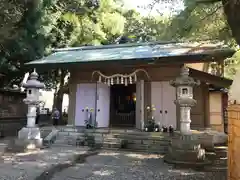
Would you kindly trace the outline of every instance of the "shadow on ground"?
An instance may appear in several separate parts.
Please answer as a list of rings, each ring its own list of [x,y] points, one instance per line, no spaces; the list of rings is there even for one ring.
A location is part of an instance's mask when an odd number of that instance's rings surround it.
[[[55,180],[60,179],[65,179],[72,180],[76,179],[93,180],[123,180],[121,179],[128,180],[165,180],[216,180],[226,180],[226,172],[204,172],[196,171],[189,169],[177,169],[172,166],[165,164],[163,160],[163,156],[159,155],[152,155],[139,153],[121,152],[102,151],[96,155],[91,156],[87,157],[83,163],[76,163],[75,165],[55,174],[52,179]]]

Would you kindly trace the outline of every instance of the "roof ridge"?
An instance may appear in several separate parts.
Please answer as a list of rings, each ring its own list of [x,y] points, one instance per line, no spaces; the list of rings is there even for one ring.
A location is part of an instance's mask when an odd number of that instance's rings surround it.
[[[74,47],[64,48],[54,49],[53,52],[66,51],[71,51],[86,50],[103,49],[116,48],[133,47],[144,46],[159,45],[163,44],[180,43],[176,41],[157,41],[155,42],[150,42],[138,43],[134,43],[118,44],[103,45],[99,45],[93,46],[95,45],[90,46],[86,46]]]
[[[182,44],[182,47],[180,48],[185,48],[189,47],[189,48],[200,45],[199,49],[200,48],[208,48],[225,47],[227,47],[220,43],[216,43],[202,42],[195,43],[197,42],[191,42],[165,41],[157,41],[153,42],[135,43],[118,44],[102,45],[98,45],[94,46],[94,45],[89,46],[71,47],[65,48],[53,49],[53,52],[57,52],[72,51],[91,50],[104,49],[121,48],[132,47],[147,46],[166,45],[175,45]]]

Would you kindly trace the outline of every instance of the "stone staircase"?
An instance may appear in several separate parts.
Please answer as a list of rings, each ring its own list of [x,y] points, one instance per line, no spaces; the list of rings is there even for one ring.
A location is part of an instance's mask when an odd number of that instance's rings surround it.
[[[136,152],[142,152],[164,154],[168,153],[170,143],[172,138],[168,133],[156,132],[152,133],[146,132],[142,132],[135,130],[109,129],[97,129],[93,130],[87,129],[69,128],[65,127],[56,129],[49,127],[41,130],[44,141],[45,146],[53,146],[57,147],[68,146],[89,146],[93,148],[97,148],[117,150],[131,151]],[[212,149],[207,149],[205,154],[207,159],[211,162],[209,165],[205,165],[200,168],[204,168],[205,171],[227,171],[227,144],[216,144]]]
[[[53,126],[43,126],[45,127],[41,127],[40,130],[41,134],[41,138],[45,139],[51,132],[54,128]]]
[[[158,132],[154,133],[142,132],[135,130],[111,129],[94,129],[96,130],[84,129],[70,128],[64,127],[66,128],[59,128],[58,133],[54,142],[51,146],[88,146],[106,149],[110,149],[130,151],[136,151],[154,153],[159,153],[164,154],[167,152],[170,141],[169,133],[162,133]]]
[[[44,147],[48,147],[52,145],[56,140],[56,138],[58,134],[58,132],[59,130],[52,126],[48,126],[44,127],[42,127],[40,128],[41,136],[42,140],[43,138],[43,145]]]
[[[227,164],[228,159],[227,155],[228,149],[226,145],[217,145],[213,148],[215,149],[211,152],[206,152],[206,158],[207,158],[212,162],[210,166],[206,166],[205,169],[205,170],[210,171],[227,171]]]

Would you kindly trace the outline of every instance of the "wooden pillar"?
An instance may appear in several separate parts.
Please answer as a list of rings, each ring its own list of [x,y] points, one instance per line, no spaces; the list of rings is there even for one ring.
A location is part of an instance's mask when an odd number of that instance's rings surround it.
[[[210,128],[210,111],[209,96],[209,88],[207,84],[203,84],[204,88],[203,89],[204,93],[203,91],[204,104],[203,102],[203,108],[205,112],[204,113],[204,128]]]
[[[144,119],[146,124],[148,122],[146,122],[148,118],[147,115],[147,111],[146,107],[151,105],[152,104],[151,99],[151,82],[149,81],[145,81],[144,86]]]

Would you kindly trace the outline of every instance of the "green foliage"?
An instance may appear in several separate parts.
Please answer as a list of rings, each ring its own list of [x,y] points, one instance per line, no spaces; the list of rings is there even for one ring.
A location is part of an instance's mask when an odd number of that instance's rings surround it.
[[[126,11],[123,15],[126,17],[126,21],[124,34],[126,34],[135,41],[145,41],[143,42],[150,41],[158,41],[165,40],[166,28],[168,27],[169,23],[168,19],[165,18],[161,16],[152,16],[144,17],[142,16],[137,12],[133,10],[128,10],[130,11]]]
[[[115,43],[116,39],[123,35],[136,42],[143,41],[184,40],[190,41],[215,40],[220,40],[234,46],[234,40],[231,38],[230,29],[225,19],[221,3],[209,4],[200,4],[193,0],[184,0],[186,8],[182,12],[171,17],[166,17],[162,15],[144,17],[134,10],[125,10],[121,0],[46,0],[38,1],[38,0],[18,2],[4,0],[0,2],[0,7],[5,7],[5,11],[0,13],[0,22],[3,22],[0,28],[0,44],[0,72],[5,72],[7,75],[2,85],[15,83],[19,84],[25,72],[23,67],[24,63],[40,58],[51,53],[53,48],[71,47],[89,45],[108,44]],[[59,72],[55,70],[52,72],[44,73],[45,77],[52,77],[51,79],[47,78],[49,87],[56,87],[59,80]],[[153,0],[153,2],[148,8],[152,8],[160,2],[167,2],[164,0]],[[170,4],[178,3],[182,0],[169,1]],[[68,73],[65,69],[61,71],[65,74]]]
[[[111,0],[102,0],[100,4],[95,0],[71,0],[45,0],[39,1],[35,0],[33,1],[27,1],[27,3],[19,4],[14,4],[15,7],[15,11],[9,11],[9,15],[12,14],[12,22],[8,22],[7,16],[3,13],[3,21],[8,28],[0,31],[6,39],[1,39],[0,43],[1,43],[0,54],[0,72],[5,72],[8,76],[5,77],[3,87],[10,82],[18,84],[20,83],[25,72],[23,67],[24,63],[41,58],[51,52],[53,48],[67,47],[74,46],[79,46],[89,44],[99,44],[123,33],[125,18],[114,9],[119,7]],[[16,31],[16,35],[9,38],[5,32],[12,32]],[[0,3],[0,6],[4,6],[9,2],[5,1]],[[50,76],[53,77],[58,77],[57,73],[53,72],[57,76]]]
[[[179,14],[175,15],[170,18],[170,24],[167,28],[165,38],[169,40],[196,41],[219,41],[223,42],[231,47],[236,48],[237,44],[235,40],[237,35],[232,34],[232,26],[229,26],[230,18],[226,19],[225,13],[226,13],[226,7],[231,3],[229,1],[227,6],[224,0],[222,2],[219,0],[184,0],[185,8]],[[240,59],[238,53],[232,57],[226,60],[226,64],[225,68],[226,76],[230,78],[234,75],[240,63]],[[157,0],[158,3],[166,1],[164,0]],[[176,3],[180,0],[173,0],[172,3]],[[233,11],[235,6],[231,6]],[[236,15],[236,20],[238,19],[237,12]]]
[[[10,40],[16,37],[17,37],[18,33],[18,28],[17,30],[16,24],[20,21],[22,16],[24,12],[24,5],[25,5],[24,1],[16,2],[18,1],[1,0],[0,3],[0,10],[1,8],[0,15],[0,20],[1,24],[0,29],[0,51],[3,51],[5,48],[5,43]]]
[[[195,4],[189,2],[186,7],[181,13],[176,16],[172,18],[171,27],[170,25],[168,33],[169,38],[180,39],[184,40],[197,41],[211,40],[216,41],[224,41],[229,44],[233,44],[233,40],[231,37],[230,30],[225,19],[224,14],[221,3],[209,4]]]
[[[234,76],[239,69],[240,71],[240,51],[238,50],[231,58],[227,58],[225,61],[225,74],[227,78],[233,79]]]

